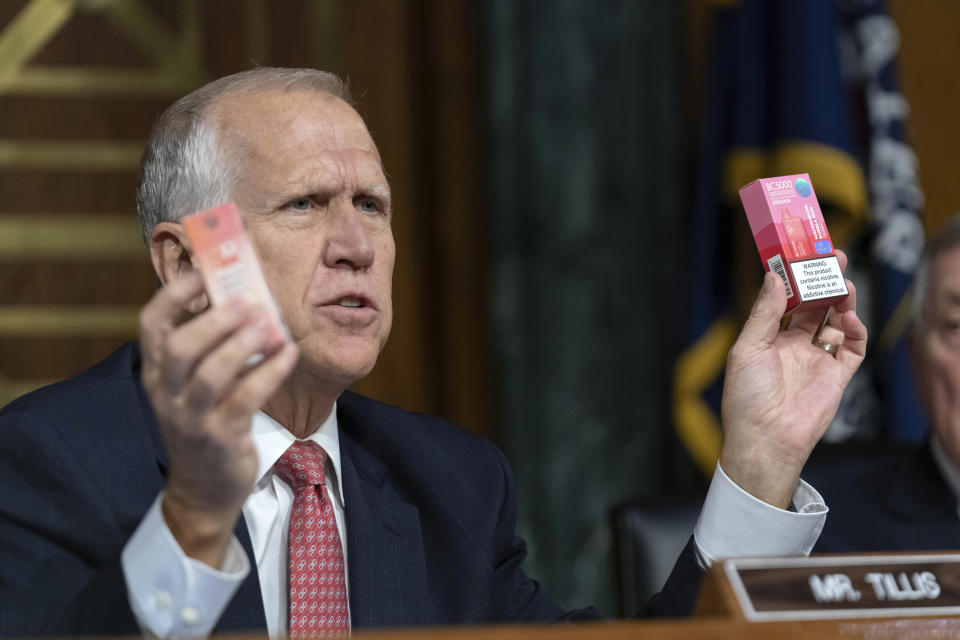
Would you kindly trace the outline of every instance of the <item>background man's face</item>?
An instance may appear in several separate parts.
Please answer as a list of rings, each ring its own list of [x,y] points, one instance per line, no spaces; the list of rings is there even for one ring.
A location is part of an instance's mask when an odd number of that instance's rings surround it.
[[[222,140],[239,170],[234,196],[263,264],[264,274],[301,354],[301,365],[315,378],[345,387],[370,372],[389,334],[392,320],[391,284],[395,250],[390,221],[390,191],[376,147],[359,115],[341,99],[311,91],[264,92],[226,97],[212,111]]]
[[[937,437],[955,463],[960,465],[960,245],[941,254],[930,267],[925,313],[926,324],[919,333],[915,346],[920,392]]]

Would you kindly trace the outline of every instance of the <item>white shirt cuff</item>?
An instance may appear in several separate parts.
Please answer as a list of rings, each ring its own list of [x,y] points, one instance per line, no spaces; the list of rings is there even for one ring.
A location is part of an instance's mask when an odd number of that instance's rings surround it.
[[[736,485],[724,472],[718,464],[694,532],[695,547],[702,566],[707,567],[718,558],[749,556],[787,556],[808,555],[819,537],[825,522],[828,509],[819,493],[802,479],[792,499],[797,512],[782,510],[759,500]]]
[[[236,538],[232,537],[223,566],[219,571],[185,555],[168,528],[161,511],[162,491],[124,548],[121,558],[131,608],[144,634],[159,638],[208,637],[239,586],[249,573],[250,567],[246,554]]]

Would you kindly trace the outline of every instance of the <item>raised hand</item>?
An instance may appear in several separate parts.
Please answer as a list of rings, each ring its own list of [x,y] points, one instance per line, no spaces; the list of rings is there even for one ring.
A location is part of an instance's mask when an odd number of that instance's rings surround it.
[[[844,390],[865,356],[868,332],[856,314],[856,292],[852,282],[845,281],[851,295],[836,305],[817,337],[825,343],[837,346],[835,357],[812,343],[826,311],[821,309],[794,316],[787,329],[779,328],[786,306],[786,293],[780,276],[767,272],[759,295],[739,337],[728,355],[722,402],[724,442],[720,463],[726,474],[739,486],[759,499],[783,509],[789,505],[803,466],[812,450],[829,425],[839,405]],[[842,269],[846,264],[846,256],[837,251]]]
[[[297,360],[297,347],[272,338],[267,313],[241,300],[213,308],[191,318],[187,312],[203,294],[201,278],[191,270],[161,289],[140,313],[140,340],[143,357],[142,380],[157,418],[167,449],[171,469],[162,507],[165,520],[184,552],[212,566],[220,566],[241,507],[256,481],[257,457],[250,435],[251,418],[291,372]],[[267,355],[254,366],[247,364],[255,354]]]

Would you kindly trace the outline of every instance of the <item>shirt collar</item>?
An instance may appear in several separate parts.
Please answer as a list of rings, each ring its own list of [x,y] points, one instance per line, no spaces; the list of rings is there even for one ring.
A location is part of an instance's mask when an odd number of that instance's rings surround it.
[[[258,412],[253,416],[251,436],[258,456],[258,485],[267,479],[275,463],[280,457],[297,439],[285,427],[264,412]],[[330,414],[324,421],[305,441],[313,441],[325,450],[328,460],[327,471],[333,470],[334,478],[333,484],[335,497],[341,507],[344,507],[337,413],[337,406],[335,402]]]

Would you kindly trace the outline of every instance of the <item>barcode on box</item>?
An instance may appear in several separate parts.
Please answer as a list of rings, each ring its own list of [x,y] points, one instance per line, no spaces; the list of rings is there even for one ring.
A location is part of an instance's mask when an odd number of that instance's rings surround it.
[[[784,283],[787,296],[789,300],[794,294],[785,270],[780,253],[768,259],[767,262],[770,270],[778,274],[782,279]]]

